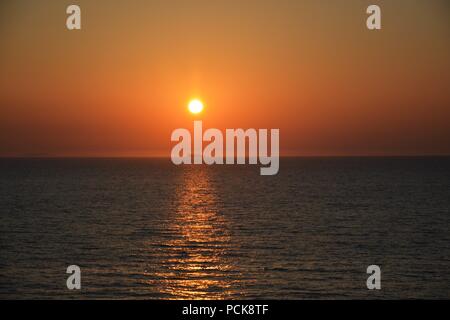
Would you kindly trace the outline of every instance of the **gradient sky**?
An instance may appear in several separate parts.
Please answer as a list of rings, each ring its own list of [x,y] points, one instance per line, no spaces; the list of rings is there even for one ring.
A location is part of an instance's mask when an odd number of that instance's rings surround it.
[[[142,0],[48,1],[1,0],[0,9],[0,156],[170,156],[170,133],[178,127],[191,128],[194,117],[187,112],[186,105],[191,97],[200,97],[207,106],[201,117],[204,128],[280,128],[281,153],[285,155],[403,155],[450,154],[450,3],[446,0],[345,1],[291,0],[248,0],[244,1],[222,0],[146,1]],[[82,11],[82,31],[67,31],[65,24],[68,4],[79,4]],[[369,4],[379,4],[382,10],[382,31],[366,30],[366,9]]]

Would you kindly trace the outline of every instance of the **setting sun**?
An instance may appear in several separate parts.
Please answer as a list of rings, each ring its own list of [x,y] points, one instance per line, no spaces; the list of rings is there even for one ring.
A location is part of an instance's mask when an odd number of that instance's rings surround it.
[[[203,104],[200,100],[196,99],[194,99],[189,102],[188,108],[191,113],[196,114],[200,113],[203,109]]]

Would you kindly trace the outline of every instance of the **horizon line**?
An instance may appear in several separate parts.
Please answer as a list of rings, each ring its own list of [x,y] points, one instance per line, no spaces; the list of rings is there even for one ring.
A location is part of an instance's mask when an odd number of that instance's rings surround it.
[[[171,159],[170,156],[154,156],[124,155],[122,156],[118,155],[85,155],[87,156],[79,155],[9,155],[0,155],[0,159]],[[450,157],[450,153],[448,154],[417,154],[379,155],[367,155],[363,154],[357,155],[290,155],[280,155],[279,158],[421,158],[444,157]],[[246,160],[250,157],[245,157]]]

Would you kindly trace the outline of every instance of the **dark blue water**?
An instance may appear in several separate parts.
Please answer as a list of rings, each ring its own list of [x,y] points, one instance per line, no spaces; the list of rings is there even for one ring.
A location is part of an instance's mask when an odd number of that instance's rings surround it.
[[[283,158],[277,176],[259,176],[259,166],[175,166],[167,159],[0,159],[0,298],[133,298],[146,299],[265,298],[288,299],[319,298],[450,298],[450,158]],[[66,267],[72,264],[80,265],[82,272],[82,291],[69,291],[66,286]],[[366,286],[366,267],[374,263],[382,269],[382,290],[370,292]]]

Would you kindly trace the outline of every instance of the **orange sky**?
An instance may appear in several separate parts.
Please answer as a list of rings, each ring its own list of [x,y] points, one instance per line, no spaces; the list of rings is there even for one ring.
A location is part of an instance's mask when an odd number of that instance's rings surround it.
[[[0,11],[0,156],[46,155],[53,156],[169,156],[171,147],[170,134],[177,127],[191,128],[194,117],[185,110],[190,97],[200,97],[207,106],[201,117],[204,128],[280,128],[280,148],[283,155],[389,155],[450,154],[450,5],[447,0],[346,1],[260,0],[235,1],[231,0],[91,1],[46,1],[2,0]],[[366,6],[377,3],[382,7],[383,30],[371,32],[365,28]],[[82,9],[82,31],[68,31],[65,26],[66,6],[77,3]]]

